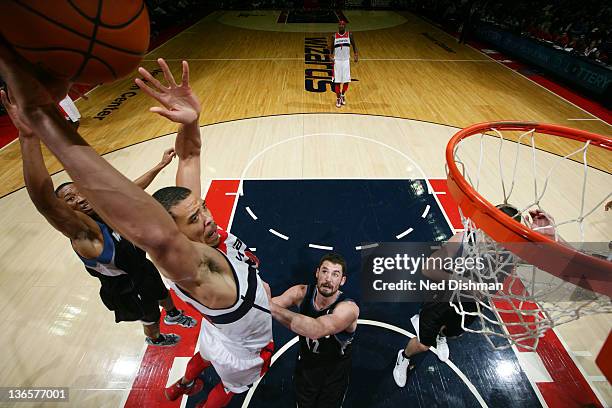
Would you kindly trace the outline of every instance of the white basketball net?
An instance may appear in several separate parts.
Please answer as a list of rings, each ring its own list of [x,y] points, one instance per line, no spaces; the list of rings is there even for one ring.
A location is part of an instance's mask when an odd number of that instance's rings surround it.
[[[525,224],[531,209],[543,209],[542,204],[555,208],[559,199],[555,197],[547,202],[545,198],[552,188],[566,193],[560,195],[573,202],[565,207],[574,209],[574,215],[567,219],[555,221],[551,217],[553,232],[548,226],[548,231],[558,239],[563,236],[561,229],[571,227],[575,229],[572,239],[578,243],[568,244],[579,250],[586,237],[591,241],[600,241],[595,251],[589,242],[589,254],[610,259],[609,239],[595,233],[589,234],[591,226],[588,219],[602,216],[605,203],[612,197],[612,192],[600,190],[611,188],[610,178],[605,184],[597,183],[596,193],[589,187],[589,179],[595,171],[597,177],[603,178],[611,176],[588,167],[588,148],[595,149],[588,141],[578,149],[564,156],[554,156],[536,148],[536,139],[541,136],[532,130],[522,133],[516,142],[505,139],[500,130],[492,129],[492,134],[482,134],[462,139],[455,148],[454,158],[466,181],[492,204],[510,204],[519,209]],[[516,345],[533,351],[537,346],[539,338],[552,327],[575,320],[585,315],[612,312],[612,304],[609,297],[598,294],[565,281],[521,260],[492,239],[461,213],[464,230],[463,241],[463,256],[483,259],[486,266],[483,270],[466,271],[462,276],[474,282],[501,283],[512,290],[497,291],[477,290],[468,292],[455,290],[450,303],[463,318],[463,326],[466,331],[484,334],[491,345],[499,349]],[[581,185],[571,185],[576,194],[567,191],[566,167],[571,170],[576,180],[581,180]],[[467,316],[475,316],[476,322],[466,325]],[[560,171],[565,171],[560,179],[554,180],[554,175]],[[497,169],[492,170],[485,162],[492,164],[497,160]],[[466,302],[474,302],[476,308],[466,308]],[[569,160],[577,156],[582,157],[582,163]],[[608,219],[604,232],[611,232]],[[463,145],[470,141],[466,152]],[[578,167],[582,174],[576,177]],[[598,220],[593,225],[602,225]]]

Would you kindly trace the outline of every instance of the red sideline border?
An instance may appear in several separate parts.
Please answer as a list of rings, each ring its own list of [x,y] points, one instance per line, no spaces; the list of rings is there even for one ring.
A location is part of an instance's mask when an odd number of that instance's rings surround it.
[[[602,104],[583,95],[537,72],[542,71],[538,68],[532,67],[526,64],[519,62],[487,45],[473,40],[469,40],[468,44],[490,58],[498,62],[566,100],[594,116],[602,120],[608,124],[612,124],[612,111],[603,106]],[[572,120],[577,118],[568,118]]]
[[[147,346],[137,374],[124,406],[128,408],[154,407],[167,408],[175,408],[180,407],[181,399],[172,402],[165,399],[163,391],[167,382],[169,373],[175,357],[191,357],[195,352],[201,321],[201,315],[193,308],[182,301],[171,292],[173,300],[177,308],[184,310],[191,316],[199,320],[196,328],[188,329],[177,326],[167,326],[161,321],[161,331],[177,333],[182,337],[179,344],[173,347],[161,347]],[[239,184],[239,180],[213,180],[205,198],[207,206],[215,216],[215,221],[221,228],[226,229],[229,222]]]
[[[541,382],[535,383],[549,408],[560,408],[603,407],[588,383],[554,331],[549,329],[540,340],[536,351],[553,382]],[[429,181],[443,209],[447,214],[453,228],[458,231],[463,228],[457,206],[448,189],[446,179],[430,179]],[[529,352],[527,350],[517,347],[518,352]],[[526,303],[525,308],[530,307]]]

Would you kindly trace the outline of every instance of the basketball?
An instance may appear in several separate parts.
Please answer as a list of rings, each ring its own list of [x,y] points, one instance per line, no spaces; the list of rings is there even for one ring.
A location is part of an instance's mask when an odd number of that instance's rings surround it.
[[[13,48],[26,59],[57,77],[64,78],[76,83],[95,84],[111,82],[126,75],[135,70],[148,48],[150,27],[148,14],[143,0],[127,0],[123,1],[103,0],[66,0],[48,1],[26,0],[9,0],[3,2],[0,17],[0,33]]]

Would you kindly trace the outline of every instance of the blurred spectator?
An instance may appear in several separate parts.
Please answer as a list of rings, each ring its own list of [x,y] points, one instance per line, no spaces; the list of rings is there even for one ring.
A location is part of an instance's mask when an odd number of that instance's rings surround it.
[[[542,0],[538,2],[526,0],[499,0],[495,1],[479,0],[406,0],[405,4],[416,12],[425,16],[443,25],[449,29],[459,31],[462,41],[470,26],[479,20],[490,23],[513,33],[550,43],[556,47],[606,64],[610,63],[609,56],[612,51],[612,3],[599,0]]]

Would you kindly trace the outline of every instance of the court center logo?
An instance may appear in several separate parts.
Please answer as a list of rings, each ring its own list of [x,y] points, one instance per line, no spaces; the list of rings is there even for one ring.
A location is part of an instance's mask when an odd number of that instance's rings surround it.
[[[332,78],[333,80],[333,64],[328,46],[328,40],[324,37],[305,37],[305,44],[304,52],[305,64],[305,90],[309,92],[321,93],[333,89]]]

